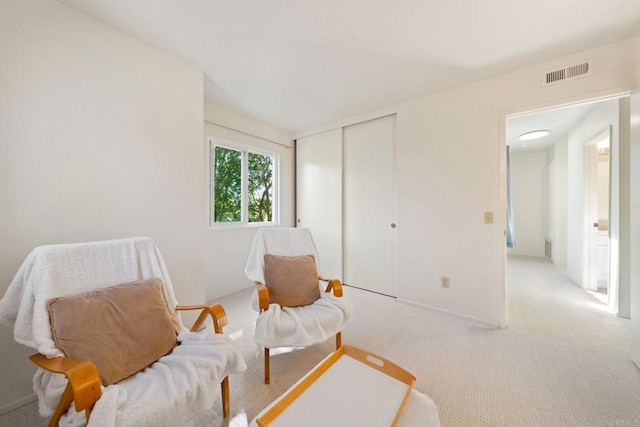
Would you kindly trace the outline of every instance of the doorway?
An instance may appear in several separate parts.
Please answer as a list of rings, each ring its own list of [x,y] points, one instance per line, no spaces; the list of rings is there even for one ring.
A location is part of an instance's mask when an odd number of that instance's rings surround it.
[[[583,152],[584,160],[584,215],[585,235],[588,240],[585,245],[586,252],[585,261],[588,266],[586,270],[587,276],[583,287],[591,292],[593,296],[609,306],[609,248],[610,244],[609,227],[610,171],[610,150],[612,130],[610,126],[607,130],[585,144]]]
[[[615,312],[617,307],[617,277],[613,277],[609,265],[617,265],[616,240],[612,246],[611,232],[619,233],[617,186],[617,181],[610,178],[617,173],[617,164],[612,166],[610,151],[618,143],[612,139],[619,122],[619,96],[566,106],[515,115],[506,117],[506,139],[510,152],[511,186],[512,190],[515,248],[506,250],[507,254],[516,254],[545,257],[578,285],[598,298],[604,310]],[[550,131],[538,140],[518,139],[528,131]],[[518,174],[527,178],[528,182],[518,181]],[[518,166],[529,169],[518,171]],[[523,208],[527,203],[534,208]],[[505,256],[505,268],[508,260]]]

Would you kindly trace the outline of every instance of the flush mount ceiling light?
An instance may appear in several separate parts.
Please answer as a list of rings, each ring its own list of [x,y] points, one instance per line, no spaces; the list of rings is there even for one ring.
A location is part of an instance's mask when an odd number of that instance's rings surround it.
[[[523,141],[528,140],[532,140],[541,138],[546,136],[551,132],[547,130],[537,130],[535,131],[527,132],[519,136],[518,139]]]

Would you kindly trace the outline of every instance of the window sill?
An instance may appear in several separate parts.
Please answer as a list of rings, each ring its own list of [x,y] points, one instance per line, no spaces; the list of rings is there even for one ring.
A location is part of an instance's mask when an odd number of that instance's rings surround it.
[[[217,223],[209,226],[209,230],[212,231],[239,230],[244,229],[266,228],[271,227],[278,227],[280,224],[273,222],[267,223],[237,223],[223,224]]]

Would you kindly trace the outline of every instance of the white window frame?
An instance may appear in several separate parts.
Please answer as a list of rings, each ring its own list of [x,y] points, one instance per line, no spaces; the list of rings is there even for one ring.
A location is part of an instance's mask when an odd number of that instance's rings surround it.
[[[213,229],[225,229],[234,228],[276,226],[280,224],[279,211],[279,154],[275,152],[252,146],[218,138],[210,137],[208,141],[208,209],[209,227]],[[234,222],[215,222],[214,202],[215,152],[215,147],[220,147],[241,152],[241,220]],[[249,222],[248,213],[248,153],[271,157],[273,160],[273,172],[272,176],[273,182],[272,216],[272,221],[264,222]]]

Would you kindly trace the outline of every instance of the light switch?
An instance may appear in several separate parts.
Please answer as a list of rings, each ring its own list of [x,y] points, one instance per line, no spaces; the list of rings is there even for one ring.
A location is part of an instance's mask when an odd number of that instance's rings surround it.
[[[494,222],[494,213],[492,212],[485,212],[484,215],[484,220],[485,224],[493,224]]]

